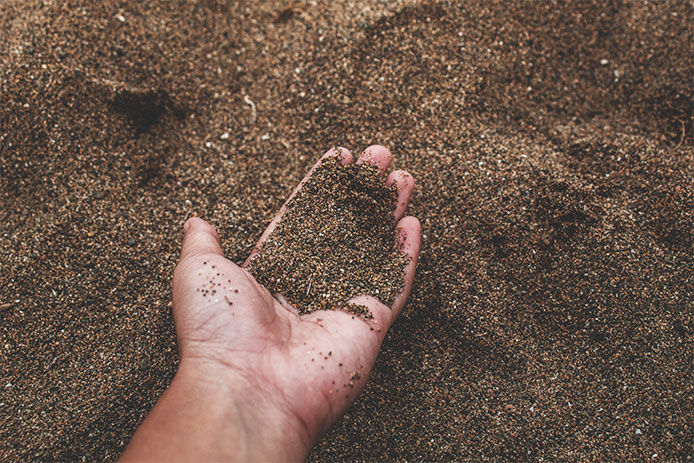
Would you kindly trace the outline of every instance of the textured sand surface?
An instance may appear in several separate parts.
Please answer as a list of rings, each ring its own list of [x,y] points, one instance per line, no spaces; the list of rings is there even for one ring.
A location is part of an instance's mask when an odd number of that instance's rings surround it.
[[[395,155],[395,167],[407,169],[418,181],[409,212],[423,224],[422,255],[411,300],[387,339],[364,395],[312,452],[312,461],[375,460],[692,461],[694,287],[692,248],[694,154],[692,116],[694,63],[691,1],[683,1],[471,2],[417,1],[263,1],[117,2],[5,0],[0,7],[0,460],[114,460],[175,372],[177,358],[169,289],[185,218],[195,213],[217,226],[228,258],[242,263],[271,217],[317,157],[332,145],[343,145],[357,152],[372,143],[386,144]]]

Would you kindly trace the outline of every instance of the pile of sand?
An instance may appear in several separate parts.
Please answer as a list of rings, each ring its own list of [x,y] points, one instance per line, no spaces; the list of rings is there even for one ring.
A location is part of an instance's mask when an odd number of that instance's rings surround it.
[[[388,188],[378,168],[369,164],[343,164],[335,156],[322,161],[312,172],[310,177],[291,200],[277,225],[250,261],[249,270],[256,280],[274,294],[279,293],[303,315],[318,310],[345,310],[367,318],[374,317],[366,306],[349,303],[350,298],[365,294],[374,295],[390,307],[403,288],[407,259],[399,248],[396,237],[396,224],[392,216],[397,200],[397,189],[395,184]]]
[[[196,213],[216,225],[229,258],[242,263],[276,210],[316,158],[331,145],[343,145],[356,152],[375,142],[387,145],[395,155],[395,166],[412,172],[418,184],[409,212],[423,223],[422,255],[411,299],[386,342],[363,397],[312,452],[311,460],[449,459],[687,460],[691,455],[693,291],[692,252],[694,150],[692,146],[693,70],[691,9],[687,2],[583,1],[539,6],[533,1],[471,3],[358,0],[346,2],[137,2],[119,5],[110,2],[10,0],[0,4],[0,380],[0,459],[87,460],[115,459],[175,371],[177,355],[170,306],[170,282],[185,218]]]

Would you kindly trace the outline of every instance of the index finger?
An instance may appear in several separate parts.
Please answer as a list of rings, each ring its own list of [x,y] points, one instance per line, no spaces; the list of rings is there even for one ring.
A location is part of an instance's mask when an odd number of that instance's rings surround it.
[[[339,157],[343,164],[350,164],[353,159],[352,153],[348,149],[341,147],[337,147],[329,150],[314,164],[302,180],[296,187],[279,210],[266,229],[242,266],[242,267],[247,268],[252,258],[259,252],[260,248],[265,241],[274,230],[284,213],[286,212],[289,201],[296,196],[298,192],[310,177],[314,170],[326,159],[332,157]]]

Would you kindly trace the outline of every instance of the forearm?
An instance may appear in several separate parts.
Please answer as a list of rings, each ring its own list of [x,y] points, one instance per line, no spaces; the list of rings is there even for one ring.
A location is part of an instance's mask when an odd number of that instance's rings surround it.
[[[133,437],[120,461],[289,461],[302,460],[308,451],[307,444],[301,430],[278,408],[259,399],[261,395],[240,378],[220,376],[200,371],[200,365],[182,363],[174,379]]]

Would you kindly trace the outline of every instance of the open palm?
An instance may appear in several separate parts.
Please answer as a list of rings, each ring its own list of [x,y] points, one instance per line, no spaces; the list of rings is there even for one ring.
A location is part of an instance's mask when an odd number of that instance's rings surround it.
[[[402,250],[409,258],[402,290],[391,308],[386,306],[370,295],[359,295],[350,301],[367,306],[374,316],[369,321],[340,310],[320,310],[302,316],[279,295],[272,295],[245,270],[251,258],[241,268],[223,257],[216,231],[203,220],[194,218],[187,222],[181,258],[174,275],[173,296],[175,318],[181,359],[207,362],[226,374],[237,375],[249,383],[256,392],[294,418],[309,446],[331,424],[345,411],[361,390],[375,361],[385,333],[399,313],[409,294],[413,279],[420,245],[420,225],[415,217],[402,218],[415,182],[406,171],[392,171],[385,181],[398,186],[398,203],[394,205],[394,214]],[[391,161],[390,151],[380,146],[373,146],[364,151],[357,162],[369,162],[376,165],[385,173]],[[255,254],[262,243],[272,231],[286,209],[286,203],[271,223],[251,255]],[[352,162],[352,154],[344,149],[330,151],[323,156],[339,156],[344,164]],[[313,171],[315,165],[294,192],[293,197]]]

